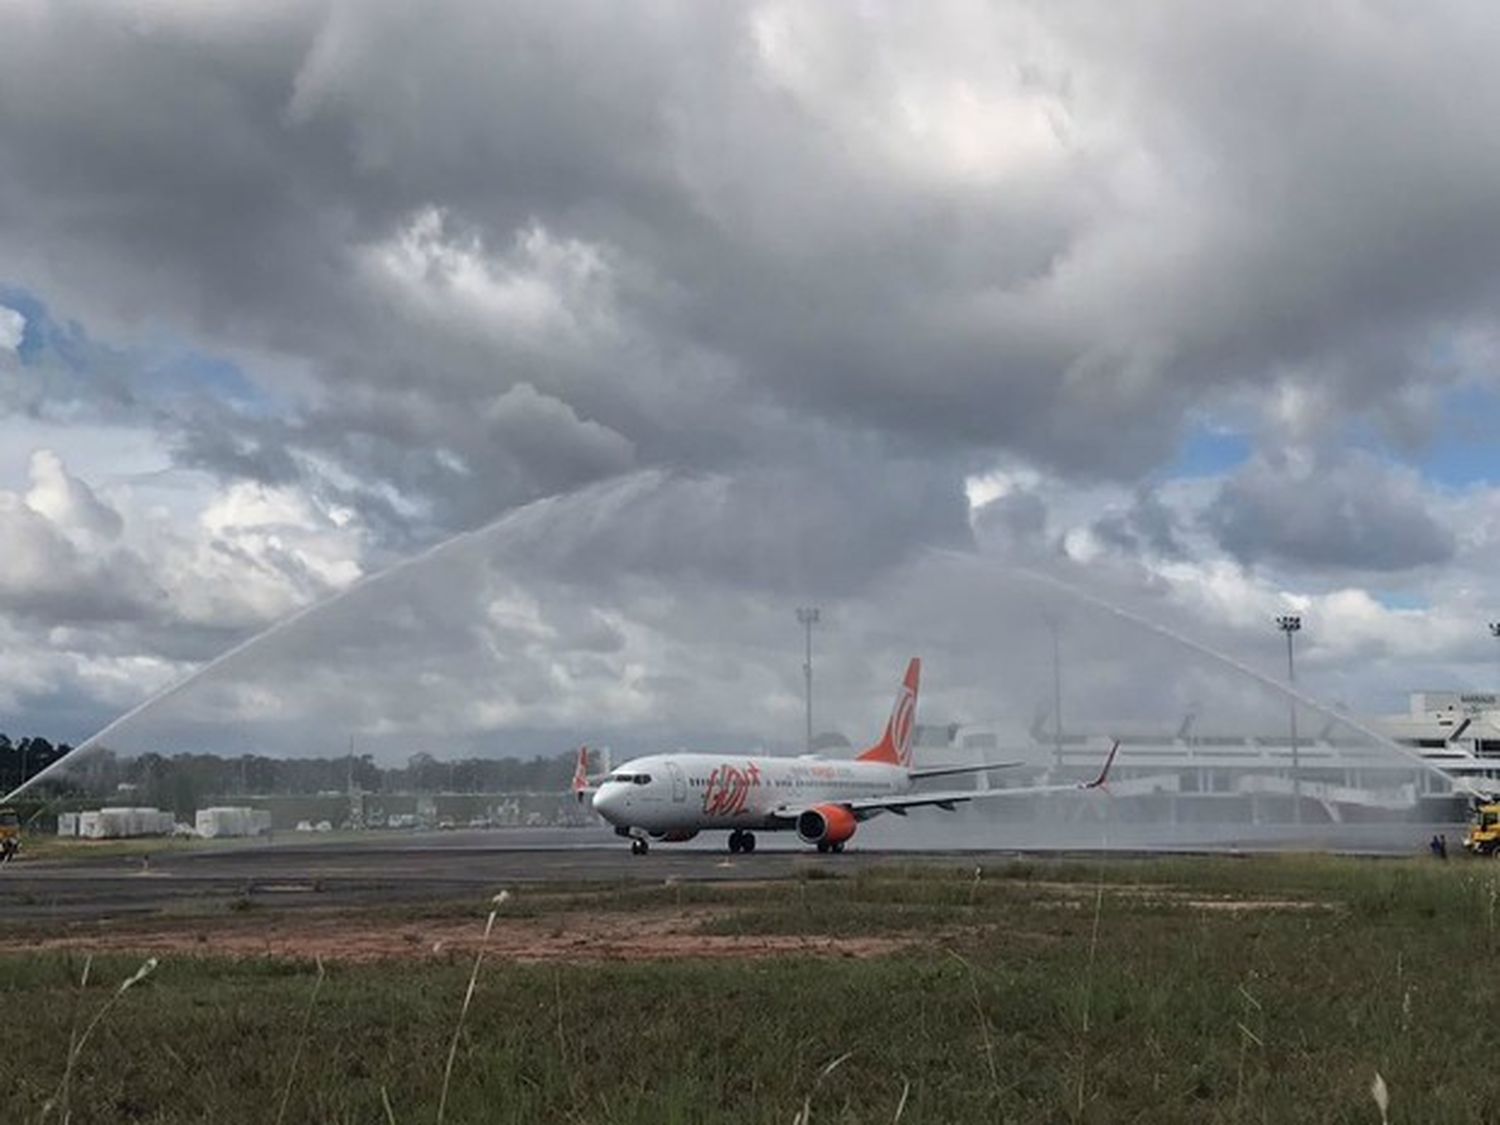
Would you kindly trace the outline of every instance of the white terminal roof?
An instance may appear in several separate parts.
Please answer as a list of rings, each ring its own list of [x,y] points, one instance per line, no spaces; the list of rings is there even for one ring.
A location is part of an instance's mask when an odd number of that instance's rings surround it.
[[[1030,727],[1011,721],[959,724],[952,740],[947,758],[955,751],[994,760],[1016,760],[1042,768],[1061,767],[1071,772],[1096,765],[1115,738],[1123,747],[1118,767],[1123,771],[1217,767],[1259,770],[1285,770],[1296,760],[1301,770],[1422,769],[1418,757],[1449,773],[1500,777],[1500,697],[1489,693],[1414,691],[1407,714],[1348,717],[1405,748],[1405,755],[1335,718],[1299,709],[1296,754],[1286,725],[1257,729],[1237,728],[1211,719],[1185,716],[1180,723],[1094,720],[1069,723],[1065,715],[1060,739],[1045,720]],[[943,727],[934,725],[928,728],[934,734]]]

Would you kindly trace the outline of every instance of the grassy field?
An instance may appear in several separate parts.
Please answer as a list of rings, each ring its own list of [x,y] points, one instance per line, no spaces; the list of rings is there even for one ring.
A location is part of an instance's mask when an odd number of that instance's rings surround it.
[[[1019,861],[979,871],[914,867],[756,885],[532,887],[500,906],[495,928],[592,913],[678,919],[703,935],[798,934],[849,940],[822,953],[750,958],[591,961],[586,948],[573,960],[527,965],[486,960],[458,1036],[445,1110],[447,1121],[582,1122],[1379,1122],[1370,1087],[1378,1071],[1390,1092],[1390,1122],[1500,1121],[1500,1039],[1492,1030],[1499,948],[1500,863],[1264,857],[1104,861]],[[0,1065],[0,1122],[62,1120],[64,1092],[73,1121],[364,1122],[435,1120],[473,958],[326,965],[261,958],[169,957],[122,994],[142,958],[116,955],[91,960],[76,952],[0,957],[0,996],[8,1025]],[[903,942],[872,957],[856,941],[870,935]],[[470,904],[476,937],[490,906]],[[69,1051],[101,1012],[69,1071]]]

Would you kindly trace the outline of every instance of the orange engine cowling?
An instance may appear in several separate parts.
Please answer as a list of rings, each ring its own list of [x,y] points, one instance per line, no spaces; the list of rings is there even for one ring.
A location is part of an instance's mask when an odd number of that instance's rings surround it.
[[[856,817],[846,808],[840,805],[824,804],[804,810],[798,817],[796,823],[797,834],[805,843],[833,845],[841,844],[853,835],[857,826]]]

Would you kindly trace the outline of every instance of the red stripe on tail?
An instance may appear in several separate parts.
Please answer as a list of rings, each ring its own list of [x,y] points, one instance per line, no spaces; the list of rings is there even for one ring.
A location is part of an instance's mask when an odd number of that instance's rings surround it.
[[[914,732],[921,663],[919,658],[912,657],[881,740],[858,756],[858,760],[882,762],[908,768],[911,760],[911,743]]]
[[[588,749],[586,745],[579,748],[578,757],[572,782],[572,790],[581,803],[588,788]]]

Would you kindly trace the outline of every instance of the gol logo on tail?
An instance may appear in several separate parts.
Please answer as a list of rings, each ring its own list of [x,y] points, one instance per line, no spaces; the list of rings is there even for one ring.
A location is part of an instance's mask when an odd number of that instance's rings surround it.
[[[704,813],[710,815],[734,815],[744,811],[750,788],[760,786],[760,771],[753,761],[743,770],[726,763],[713,771],[709,778],[703,801]]]

